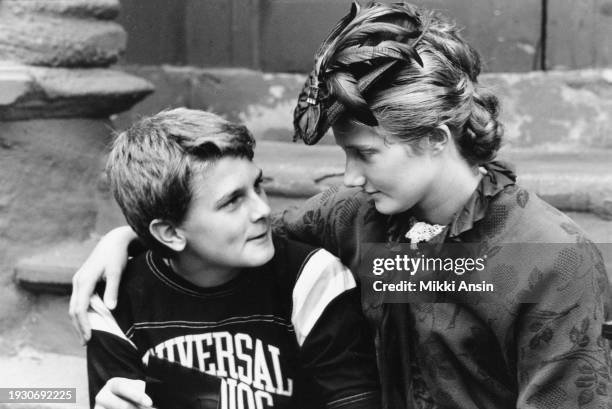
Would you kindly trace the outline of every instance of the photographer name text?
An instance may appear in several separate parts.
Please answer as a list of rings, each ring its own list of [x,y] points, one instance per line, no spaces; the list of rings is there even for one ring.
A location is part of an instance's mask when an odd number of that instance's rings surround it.
[[[436,280],[414,282],[406,281],[402,281],[395,283],[385,283],[382,281],[378,280],[373,282],[373,289],[377,292],[495,292],[494,284],[483,281],[480,283],[470,283],[463,281],[435,281]]]

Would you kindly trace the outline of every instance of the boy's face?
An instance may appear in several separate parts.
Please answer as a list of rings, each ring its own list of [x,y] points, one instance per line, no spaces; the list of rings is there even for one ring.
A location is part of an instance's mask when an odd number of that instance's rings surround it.
[[[261,185],[262,179],[262,171],[246,158],[224,157],[202,171],[194,175],[192,180],[194,193],[187,215],[179,227],[185,236],[187,244],[186,250],[196,254],[212,266],[223,267],[253,267],[263,265],[273,257],[274,249],[271,237],[270,210],[266,196]]]

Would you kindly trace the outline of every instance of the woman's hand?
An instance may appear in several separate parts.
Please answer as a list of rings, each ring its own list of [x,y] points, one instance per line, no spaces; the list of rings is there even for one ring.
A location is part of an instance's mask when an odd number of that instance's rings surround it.
[[[87,259],[74,276],[72,282],[73,287],[70,302],[69,313],[83,345],[87,342],[91,335],[91,329],[87,313],[90,298],[93,294],[97,282],[103,278],[107,281],[103,299],[108,309],[115,309],[120,279],[128,258],[128,244],[138,237],[129,226],[123,226],[112,230],[101,239]]]
[[[152,402],[149,396],[145,395],[145,382],[141,380],[137,380],[117,377],[109,380],[96,396],[94,409],[133,409],[148,408],[152,407]]]

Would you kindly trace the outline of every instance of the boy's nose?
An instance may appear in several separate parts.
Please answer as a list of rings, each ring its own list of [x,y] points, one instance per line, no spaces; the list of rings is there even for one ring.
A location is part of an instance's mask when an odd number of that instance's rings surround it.
[[[257,221],[263,218],[268,218],[271,213],[271,209],[267,200],[266,194],[259,196],[260,195],[255,195],[252,205],[252,213],[251,211],[253,221]]]

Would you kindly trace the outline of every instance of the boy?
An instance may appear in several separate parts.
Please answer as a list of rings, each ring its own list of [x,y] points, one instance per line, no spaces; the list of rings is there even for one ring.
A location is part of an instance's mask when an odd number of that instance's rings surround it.
[[[262,185],[262,173],[252,162],[254,141],[247,129],[207,112],[176,108],[144,119],[116,137],[107,166],[113,192],[130,226],[151,249],[130,261],[121,285],[117,307],[111,313],[96,295],[91,302],[92,337],[87,348],[91,406],[96,405],[96,396],[110,378],[127,378],[145,381],[155,407],[197,408],[373,408],[378,407],[378,386],[372,337],[361,314],[355,280],[349,270],[326,251],[271,237],[270,211]]]

